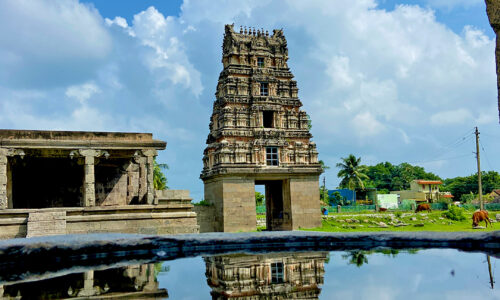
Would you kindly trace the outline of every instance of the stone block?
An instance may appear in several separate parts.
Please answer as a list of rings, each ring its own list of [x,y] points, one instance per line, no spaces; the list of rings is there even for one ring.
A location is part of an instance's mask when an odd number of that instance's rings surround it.
[[[27,237],[53,235],[66,234],[66,212],[33,212],[29,214],[27,225]]]

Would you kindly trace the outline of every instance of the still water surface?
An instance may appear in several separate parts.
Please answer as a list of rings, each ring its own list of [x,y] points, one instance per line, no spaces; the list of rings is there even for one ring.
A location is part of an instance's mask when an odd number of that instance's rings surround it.
[[[169,261],[75,273],[37,281],[12,283],[4,282],[0,287],[0,299],[49,299],[88,297],[97,299],[106,296],[138,298],[185,299],[354,299],[500,299],[500,292],[494,284],[494,278],[498,269],[499,259],[480,253],[470,253],[449,249],[429,249],[425,250],[389,250],[314,252],[288,252],[260,254],[230,254],[179,259]]]

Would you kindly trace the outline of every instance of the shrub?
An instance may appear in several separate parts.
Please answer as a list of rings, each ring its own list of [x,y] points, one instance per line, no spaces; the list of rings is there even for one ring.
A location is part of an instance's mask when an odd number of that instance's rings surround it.
[[[398,218],[400,218],[402,216],[402,212],[401,211],[397,211],[393,214]]]
[[[198,206],[211,206],[211,204],[207,201],[203,199],[200,202],[196,203],[192,203],[193,205]]]
[[[462,221],[466,219],[466,218],[464,214],[464,209],[457,206],[451,205],[449,208],[449,210],[443,213],[443,216],[449,219],[457,221]]]

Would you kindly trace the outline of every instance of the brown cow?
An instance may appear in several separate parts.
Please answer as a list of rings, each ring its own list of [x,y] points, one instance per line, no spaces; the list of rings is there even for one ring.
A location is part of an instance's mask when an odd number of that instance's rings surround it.
[[[387,211],[387,208],[379,207],[379,212],[383,212]]]
[[[472,217],[473,223],[472,221],[472,226],[475,227],[477,227],[481,221],[485,221],[486,227],[488,227],[488,224],[489,222],[492,227],[488,214],[488,212],[484,210],[474,212]]]
[[[416,209],[415,213],[417,213],[421,211],[428,210],[426,211],[432,212],[430,204],[426,203],[422,203],[424,204],[419,204]]]

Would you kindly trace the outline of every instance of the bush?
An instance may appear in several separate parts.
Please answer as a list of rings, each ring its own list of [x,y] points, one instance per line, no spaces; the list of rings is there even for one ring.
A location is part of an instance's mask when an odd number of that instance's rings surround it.
[[[402,212],[401,211],[397,211],[393,214],[398,218],[400,218],[402,216]]]
[[[196,203],[191,203],[195,206],[211,206],[211,204],[207,201],[203,199],[200,202]]]
[[[457,221],[462,221],[466,219],[466,218],[464,214],[464,209],[457,206],[451,205],[449,208],[449,210],[443,213],[443,216],[449,219]]]

